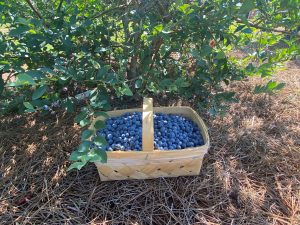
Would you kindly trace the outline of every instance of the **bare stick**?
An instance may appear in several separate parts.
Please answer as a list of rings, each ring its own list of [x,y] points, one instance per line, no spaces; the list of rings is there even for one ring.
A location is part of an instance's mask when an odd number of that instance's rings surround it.
[[[98,14],[93,16],[92,18],[94,18],[92,19],[98,18],[112,11],[125,8],[127,5],[122,5],[115,7],[107,9],[108,10],[105,10]]]
[[[275,29],[276,28],[269,28],[261,26],[257,24],[252,24],[254,23],[249,22],[249,25],[254,28],[260,29],[264,31],[275,32],[288,34],[292,34],[291,33],[290,31]],[[239,23],[243,23],[243,21],[239,19],[237,19],[235,20]]]
[[[43,19],[43,18],[40,12],[36,9],[31,1],[32,0],[26,0],[26,1],[30,7],[34,12],[37,16],[38,17],[41,19]]]
[[[59,7],[58,5],[57,12],[59,12],[62,6],[62,4],[64,0],[60,0]]]

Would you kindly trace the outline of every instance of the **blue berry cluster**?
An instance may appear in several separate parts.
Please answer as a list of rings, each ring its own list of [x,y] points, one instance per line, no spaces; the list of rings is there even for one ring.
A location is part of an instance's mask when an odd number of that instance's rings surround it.
[[[202,136],[198,127],[193,121],[179,115],[158,113],[154,115],[154,148],[161,150],[170,150],[181,149],[203,145],[204,143]],[[113,117],[106,120],[106,128],[97,131],[97,135],[104,136],[108,143],[106,149],[107,151],[120,150],[131,150],[140,151],[142,148],[142,112],[135,112],[133,113],[125,113],[124,115],[117,117]]]
[[[179,115],[158,113],[154,115],[154,144],[155,148],[160,150],[177,149],[181,149],[203,145],[204,143],[201,133],[198,126],[191,120],[186,118]]]
[[[106,127],[103,129],[98,131],[96,135],[101,135],[105,137],[108,143],[106,150],[110,151],[115,150],[133,150],[140,151],[142,148],[142,113],[138,112],[132,113],[125,113],[124,115],[117,117],[113,117],[106,120]]]

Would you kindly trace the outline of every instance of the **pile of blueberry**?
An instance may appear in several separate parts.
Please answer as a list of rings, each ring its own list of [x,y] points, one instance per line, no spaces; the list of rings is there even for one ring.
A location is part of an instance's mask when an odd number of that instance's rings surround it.
[[[154,116],[154,148],[161,150],[173,150],[199,146],[204,145],[203,138],[197,125],[192,121],[179,115],[156,113]],[[142,150],[142,112],[135,112],[133,113],[125,113],[124,115],[117,117],[113,117],[106,120],[106,128],[97,131],[97,135],[104,136],[108,143],[106,149],[107,151],[120,150],[133,150],[138,151]]]

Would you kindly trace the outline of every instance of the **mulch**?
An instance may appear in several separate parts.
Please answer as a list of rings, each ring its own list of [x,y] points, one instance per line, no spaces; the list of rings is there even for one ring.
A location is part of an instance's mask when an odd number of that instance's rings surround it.
[[[101,182],[95,166],[91,164],[78,171],[65,172],[69,164],[67,159],[71,151],[78,146],[80,137],[80,127],[74,124],[74,115],[61,112],[54,116],[42,116],[34,114],[1,118],[0,131],[0,224],[7,224],[185,224],[261,224],[300,224],[300,78],[300,66],[295,62],[290,62],[289,70],[281,71],[277,79],[285,81],[288,87],[279,94],[271,96],[252,94],[253,86],[261,81],[254,78],[247,82],[233,83],[227,89],[235,91],[240,102],[231,104],[229,112],[224,118],[212,118],[202,114],[208,126],[211,139],[211,146],[204,160],[200,175],[191,177],[163,178],[152,180],[142,180]],[[169,104],[183,104],[173,102]]]

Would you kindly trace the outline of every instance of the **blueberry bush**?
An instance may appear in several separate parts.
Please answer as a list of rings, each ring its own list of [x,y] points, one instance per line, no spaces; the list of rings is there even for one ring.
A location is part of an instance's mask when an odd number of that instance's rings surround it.
[[[122,101],[125,97],[139,99],[144,96],[160,96],[165,95],[171,98],[178,96],[194,103],[200,109],[205,109],[212,115],[223,113],[226,108],[226,102],[234,100],[234,93],[224,91],[223,86],[235,80],[241,80],[248,76],[259,76],[266,80],[266,85],[255,87],[255,92],[274,92],[285,86],[273,80],[274,70],[281,66],[282,62],[299,55],[299,0],[217,0],[213,1],[203,0],[113,0],[22,0],[17,1],[0,0],[0,21],[0,115],[35,112],[55,114],[59,107],[71,112],[81,106],[80,112],[74,119],[83,127],[90,125],[93,119],[110,109],[111,98]],[[93,129],[87,129],[82,132],[82,143],[70,157],[76,161],[69,168],[80,168],[89,161],[106,161],[106,154],[90,147],[88,139],[95,135],[97,130],[104,128],[105,123],[98,122]],[[105,139],[99,137],[96,141],[105,145]],[[238,57],[235,51],[243,51],[243,57]]]

